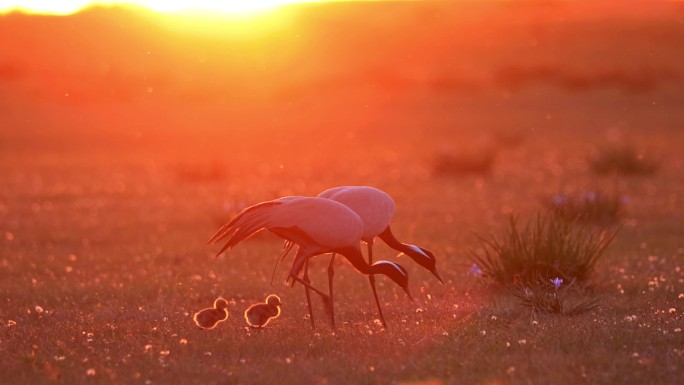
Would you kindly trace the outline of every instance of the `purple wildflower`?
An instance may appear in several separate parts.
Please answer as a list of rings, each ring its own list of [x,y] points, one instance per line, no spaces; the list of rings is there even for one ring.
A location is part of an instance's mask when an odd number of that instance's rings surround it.
[[[483,272],[481,268],[475,263],[473,263],[470,268],[468,272],[468,275],[478,276],[482,276],[483,274]]]
[[[553,204],[556,206],[561,206],[566,204],[567,202],[567,196],[565,195],[555,195],[552,199]]]

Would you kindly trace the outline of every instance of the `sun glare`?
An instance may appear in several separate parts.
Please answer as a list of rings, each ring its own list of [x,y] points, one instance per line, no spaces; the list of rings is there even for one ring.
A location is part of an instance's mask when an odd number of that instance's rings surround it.
[[[16,10],[29,13],[66,14],[70,14],[92,5],[114,5],[118,4],[140,6],[154,11],[168,13],[180,13],[184,12],[203,13],[247,14],[271,10],[278,7],[290,4],[308,2],[321,2],[327,0],[182,0],[178,1],[168,0],[129,0],[109,1],[87,0],[63,0],[59,1],[49,0],[0,0],[0,12],[7,12]]]
[[[83,0],[68,0],[60,1],[38,0],[0,0],[0,12],[6,12],[16,10],[29,13],[69,14],[77,11],[89,5],[93,1]]]
[[[164,12],[201,11],[210,11],[230,13],[246,13],[267,10],[280,6],[297,2],[292,0],[234,0],[224,1],[206,0],[184,1],[146,0],[139,0],[136,3],[157,11]]]

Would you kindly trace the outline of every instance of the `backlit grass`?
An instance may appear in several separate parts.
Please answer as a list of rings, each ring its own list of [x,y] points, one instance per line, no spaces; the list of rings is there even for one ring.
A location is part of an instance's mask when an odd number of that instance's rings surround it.
[[[435,184],[407,193],[391,183],[385,188],[395,192],[399,209],[395,229],[398,237],[434,249],[445,286],[415,265],[377,244],[376,258],[395,260],[409,269],[415,302],[411,302],[390,281],[378,276],[378,287],[389,329],[380,327],[367,280],[340,261],[335,278],[337,330],[330,329],[319,300],[314,296],[317,330],[310,330],[302,287],[289,288],[283,284],[287,268],[281,265],[271,286],[271,272],[282,243],[271,235],[260,236],[217,258],[205,242],[216,229],[214,213],[223,210],[224,188],[222,183],[180,183],[172,172],[151,178],[144,169],[120,176],[119,182],[129,186],[144,185],[147,189],[110,189],[109,174],[94,168],[84,175],[61,171],[72,187],[55,194],[50,187],[59,182],[42,171],[37,171],[45,183],[26,197],[17,186],[4,190],[3,201],[19,203],[3,212],[9,226],[3,230],[0,291],[4,304],[0,310],[3,382],[12,383],[160,383],[221,384],[228,383],[401,384],[424,383],[452,384],[503,381],[509,383],[581,382],[670,384],[677,381],[684,359],[681,347],[682,256],[677,241],[658,241],[660,235],[637,236],[636,230],[627,227],[595,263],[590,287],[579,298],[559,288],[562,309],[541,304],[525,307],[513,296],[503,296],[468,273],[471,264],[458,251],[467,249],[467,242],[449,239],[453,227],[432,227],[428,213],[446,210],[438,201],[410,199],[433,191]],[[248,329],[241,314],[245,309],[273,292],[283,299],[282,315],[262,330]],[[218,295],[229,300],[230,318],[211,331],[200,331],[191,320],[193,312],[211,305]],[[459,212],[468,213],[469,226],[487,228],[475,204],[457,203]],[[311,270],[314,285],[325,288],[327,257],[317,257]],[[576,311],[577,302],[598,298],[602,307]],[[505,228],[508,218],[503,215],[494,225]],[[413,222],[423,231],[412,235],[408,230]],[[267,189],[277,189],[279,182],[261,183]],[[658,246],[639,246],[642,239]],[[254,202],[264,198],[254,192]],[[537,206],[532,198],[527,209]]]
[[[481,244],[481,253],[474,251],[470,253],[485,278],[503,287],[514,285],[540,285],[549,286],[549,281],[559,277],[565,282],[583,284],[587,282],[597,263],[616,235],[616,231],[606,228],[595,228],[579,223],[571,223],[551,214],[538,214],[536,218],[523,225],[519,224],[519,219],[513,215],[509,217],[508,224],[502,236],[479,237]]]

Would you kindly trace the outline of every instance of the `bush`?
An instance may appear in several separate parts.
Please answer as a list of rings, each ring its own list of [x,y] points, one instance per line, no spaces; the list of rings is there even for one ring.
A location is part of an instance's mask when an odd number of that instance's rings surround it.
[[[592,156],[589,159],[590,166],[593,172],[600,175],[612,174],[629,175],[633,176],[638,175],[651,175],[655,173],[659,167],[659,162],[651,159],[647,159],[645,155],[638,152],[631,146],[613,146],[611,147],[605,147],[599,150]]]
[[[470,252],[472,259],[481,270],[483,277],[503,287],[519,285],[523,287],[542,286],[556,278],[572,284],[582,284],[586,283],[595,265],[615,236],[618,231],[611,231],[604,227],[591,227],[585,224],[568,222],[554,215],[547,215],[538,214],[536,219],[522,228],[518,224],[518,218],[510,215],[509,224],[502,240],[492,236],[487,238],[477,235],[482,245],[482,253]]]
[[[473,174],[486,174],[491,172],[496,156],[496,151],[492,149],[479,149],[481,150],[461,151],[442,151],[436,157],[433,164],[433,170],[436,175],[445,176],[455,176]]]
[[[566,194],[558,194],[547,200],[545,204],[554,215],[567,221],[574,221],[598,223],[615,223],[622,215],[625,206],[628,202],[628,197],[616,194],[609,194],[593,191],[589,191],[573,196]]]

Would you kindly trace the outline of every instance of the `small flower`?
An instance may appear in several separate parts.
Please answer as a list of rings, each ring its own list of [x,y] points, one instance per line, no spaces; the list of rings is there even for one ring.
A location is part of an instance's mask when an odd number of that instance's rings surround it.
[[[590,192],[586,192],[584,195],[584,199],[589,202],[595,202],[597,197],[597,195],[595,192],[591,191]]]
[[[473,263],[470,268],[468,272],[468,275],[478,276],[482,276],[483,274],[483,272],[481,268],[475,263]]]
[[[532,297],[534,293],[533,293],[531,289],[527,287],[524,288],[524,293],[527,298]]]
[[[550,279],[550,281],[554,286],[556,290],[563,284],[563,279],[562,279],[558,277],[553,278],[555,279]]]
[[[566,204],[568,199],[567,196],[563,195],[555,195],[552,199],[552,201],[553,205],[557,206],[561,206]]]

